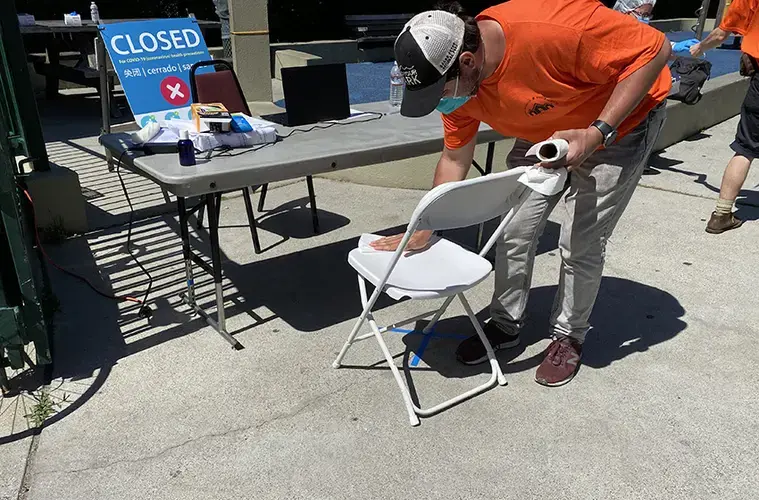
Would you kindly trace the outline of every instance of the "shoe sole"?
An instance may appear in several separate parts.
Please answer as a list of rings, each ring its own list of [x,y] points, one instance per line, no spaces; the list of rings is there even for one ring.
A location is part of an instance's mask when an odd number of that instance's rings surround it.
[[[559,387],[567,384],[572,381],[581,368],[579,363],[578,366],[572,374],[568,378],[556,383],[551,383],[539,380],[536,377],[535,382],[539,384],[546,387]]]
[[[721,234],[727,231],[739,228],[743,225],[743,221],[739,221],[738,223],[732,226],[725,228],[717,229],[713,229],[708,227],[704,230],[710,234]]]
[[[521,340],[517,339],[512,341],[506,342],[493,347],[494,352],[497,352],[506,349],[512,348],[518,346]],[[458,357],[457,356],[457,360],[461,363],[468,366],[472,366],[476,365],[481,364],[489,360],[487,353],[483,356],[475,360],[466,361]]]

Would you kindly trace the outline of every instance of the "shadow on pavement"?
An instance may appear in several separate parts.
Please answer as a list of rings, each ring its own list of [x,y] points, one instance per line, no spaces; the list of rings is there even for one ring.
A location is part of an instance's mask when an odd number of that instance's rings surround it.
[[[309,201],[307,197],[290,201],[270,210],[266,209],[259,215],[258,224],[259,228],[278,235],[286,240],[291,238],[304,239],[314,236]],[[319,234],[328,233],[348,225],[350,220],[342,215],[320,209],[317,201],[317,211],[319,222]]]
[[[686,312],[677,299],[665,291],[640,283],[620,278],[605,277],[602,282],[597,302],[591,320],[593,327],[586,340],[582,365],[594,368],[603,368],[634,353],[643,352],[656,345],[668,341],[686,328],[687,324],[681,319]],[[515,360],[530,346],[549,338],[549,317],[557,286],[537,287],[531,291],[528,307],[526,324],[521,334],[521,344],[517,348],[501,351],[497,355],[504,373],[514,373],[537,368],[543,358],[543,353],[524,359]],[[455,352],[461,337],[474,335],[473,327],[466,316],[442,319],[435,328],[435,334],[441,334],[447,338],[432,338],[420,358],[430,369],[450,378],[463,378],[490,372],[488,363],[470,367],[456,362]],[[406,357],[410,350],[417,354],[424,339],[423,335],[405,335]],[[489,317],[487,309],[477,315],[482,322]],[[416,326],[418,332],[426,325],[420,321]]]
[[[715,194],[715,200],[721,188],[717,185],[712,185],[707,181],[708,177],[706,174],[684,169],[676,168],[677,165],[681,165],[684,161],[672,159],[662,157],[660,152],[652,155],[648,165],[659,170],[667,170],[676,173],[682,174],[693,178],[693,182],[703,186],[710,191]],[[737,206],[744,205],[755,207],[759,207],[759,192],[753,189],[742,189],[739,194],[736,204]]]

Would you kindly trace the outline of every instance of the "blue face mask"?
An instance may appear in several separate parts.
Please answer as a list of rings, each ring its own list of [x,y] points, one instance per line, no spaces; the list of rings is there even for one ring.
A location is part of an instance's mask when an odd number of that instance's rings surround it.
[[[471,98],[471,96],[461,96],[459,97],[445,97],[441,98],[440,102],[436,109],[443,114],[447,115],[452,113],[468,102]]]
[[[447,115],[452,113],[468,102],[471,98],[471,96],[456,96],[458,91],[459,77],[457,79],[453,97],[442,97],[436,109],[443,114]]]
[[[634,17],[635,17],[641,22],[645,24],[650,24],[650,16],[638,14],[637,12],[633,12]]]

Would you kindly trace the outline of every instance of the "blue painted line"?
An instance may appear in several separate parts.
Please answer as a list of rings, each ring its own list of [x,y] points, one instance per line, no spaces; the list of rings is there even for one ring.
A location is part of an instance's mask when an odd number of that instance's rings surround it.
[[[390,332],[399,333],[403,335],[423,335],[424,337],[410,362],[410,367],[417,367],[429,343],[432,338],[449,338],[461,340],[468,338],[469,336],[457,334],[441,334],[434,331],[434,330],[426,334],[420,331],[396,328],[389,330]]]
[[[397,328],[395,329],[391,329],[390,331],[392,332],[406,334],[410,334],[416,332],[413,330],[409,330]]]
[[[410,367],[416,367],[419,363],[423,354],[433,335],[431,334],[426,334],[421,342],[417,351],[414,356],[410,362]]]
[[[469,338],[469,335],[455,334],[442,333],[438,333],[433,330],[428,335],[438,338],[446,338],[462,340]],[[420,331],[396,328],[388,331],[405,335],[409,334],[422,335],[426,335]]]

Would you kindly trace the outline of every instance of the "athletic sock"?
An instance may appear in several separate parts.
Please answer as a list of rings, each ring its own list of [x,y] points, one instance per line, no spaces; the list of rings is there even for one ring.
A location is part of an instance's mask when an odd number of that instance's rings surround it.
[[[733,208],[734,200],[731,200],[719,198],[716,207],[715,211],[717,215],[727,215],[731,213]]]

